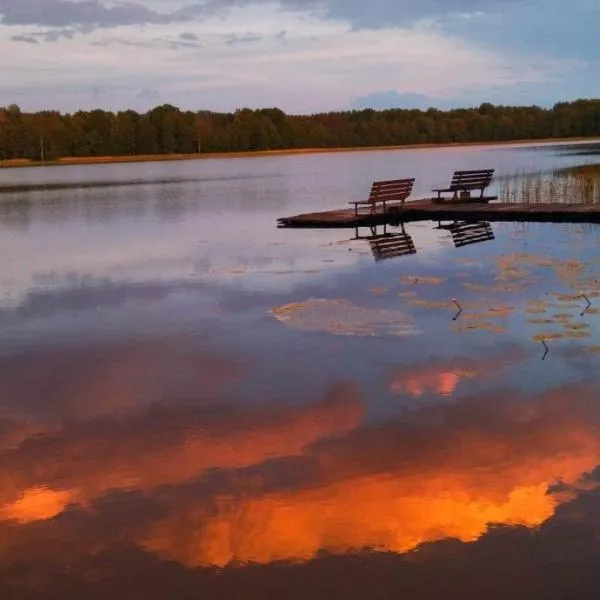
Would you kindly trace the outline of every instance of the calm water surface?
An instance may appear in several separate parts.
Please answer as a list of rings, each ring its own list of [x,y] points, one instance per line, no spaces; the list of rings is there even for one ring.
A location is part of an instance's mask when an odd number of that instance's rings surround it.
[[[445,182],[456,168],[496,167],[499,177],[592,162],[598,147],[578,145],[427,150],[13,170],[0,172],[0,599],[374,598],[597,598],[600,591],[600,281],[599,228],[580,225],[481,224],[480,243],[455,247],[462,235],[424,223],[405,226],[417,253],[385,260],[352,230],[320,231],[277,230],[276,217],[338,206],[366,195],[373,179],[417,176],[416,195]]]

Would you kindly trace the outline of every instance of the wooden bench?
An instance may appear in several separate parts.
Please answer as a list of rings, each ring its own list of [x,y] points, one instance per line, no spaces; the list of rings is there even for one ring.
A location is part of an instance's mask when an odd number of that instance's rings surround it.
[[[437,198],[433,201],[440,202],[444,200],[441,195],[443,193],[453,193],[451,200],[472,200],[482,202],[487,202],[497,197],[484,197],[484,190],[491,184],[494,173],[494,169],[487,169],[483,170],[473,170],[455,171],[450,184],[448,188],[442,189],[435,189],[431,191],[437,192]],[[480,190],[480,196],[477,198],[471,198],[471,191]]]
[[[403,203],[410,195],[412,191],[415,179],[413,177],[404,179],[374,182],[372,186],[368,200],[354,201],[349,203],[354,205],[355,209],[355,215],[358,215],[358,210],[359,206],[369,206],[371,215],[375,213],[377,204],[382,204],[384,213],[386,209],[387,202],[399,202]]]

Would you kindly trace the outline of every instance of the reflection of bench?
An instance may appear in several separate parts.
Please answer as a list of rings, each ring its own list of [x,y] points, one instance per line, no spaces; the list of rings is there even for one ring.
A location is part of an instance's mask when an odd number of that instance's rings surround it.
[[[493,231],[489,222],[476,222],[472,223],[466,222],[456,222],[449,225],[440,225],[440,229],[446,229],[451,233],[454,244],[456,248],[486,241],[494,240],[495,238]]]
[[[497,197],[484,197],[484,191],[491,183],[495,169],[480,170],[455,171],[450,184],[448,188],[431,190],[438,193],[435,201],[440,202],[444,200],[441,196],[442,193],[453,193],[451,200],[475,201],[486,202]],[[479,197],[471,198],[471,191],[481,190]]]
[[[377,204],[382,204],[384,213],[386,210],[386,203],[391,202],[399,202],[403,203],[411,194],[415,179],[413,178],[375,182],[373,183],[369,197],[367,200],[349,202],[355,207],[355,215],[357,215],[359,206],[369,206],[371,215],[375,213]]]
[[[404,232],[399,233],[388,233],[381,235],[371,236],[366,238],[369,242],[375,260],[378,261],[401,256],[416,254],[417,251],[410,235]]]

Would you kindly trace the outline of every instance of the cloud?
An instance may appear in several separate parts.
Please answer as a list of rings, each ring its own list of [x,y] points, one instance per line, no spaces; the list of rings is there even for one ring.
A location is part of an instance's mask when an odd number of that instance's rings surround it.
[[[35,381],[55,391],[56,397],[47,398],[62,412],[64,420],[60,426],[47,426],[43,434],[23,427],[29,415],[4,421],[3,436],[12,440],[12,445],[4,444],[0,472],[0,502],[4,515],[18,514],[18,520],[24,520],[22,499],[31,496],[37,500],[42,490],[47,490],[53,504],[57,497],[65,498],[65,505],[76,503],[88,505],[107,493],[117,490],[140,489],[148,491],[161,486],[180,485],[197,479],[210,470],[248,467],[272,459],[300,455],[304,448],[323,438],[340,435],[359,426],[363,417],[363,408],[356,387],[350,384],[334,386],[324,397],[300,407],[286,407],[269,404],[245,411],[224,402],[219,405],[203,404],[201,398],[212,388],[219,391],[230,378],[232,366],[209,357],[195,356],[183,351],[189,362],[176,373],[161,368],[167,361],[161,360],[166,348],[133,346],[124,352],[103,356],[102,352],[88,353],[86,361],[75,358],[66,370],[67,355],[57,362],[47,358]],[[30,404],[34,390],[25,378],[17,376],[9,379],[4,391]],[[178,405],[177,398],[194,401]],[[170,404],[160,404],[165,398]]]
[[[0,103],[19,102],[26,109],[59,108],[70,111],[82,108],[149,109],[149,99],[137,96],[139,89],[161,89],[161,99],[185,108],[230,111],[240,107],[279,106],[287,112],[306,113],[368,107],[452,107],[491,102],[551,103],[583,93],[590,96],[599,66],[590,61],[596,53],[594,13],[581,8],[573,12],[572,28],[535,3],[537,13],[521,0],[458,0],[454,2],[377,0],[372,3],[335,0],[283,0],[279,3],[260,0],[179,1],[163,0],[117,4],[94,0],[24,0],[18,3],[0,0],[1,28],[11,32],[5,38],[16,47],[9,61],[0,57],[3,79],[0,85]],[[39,44],[17,43],[15,36],[53,42],[56,47],[39,52]],[[535,20],[550,36],[530,36],[529,24]],[[122,62],[118,46],[128,45],[128,61]],[[93,85],[108,91],[99,97],[88,92]],[[69,70],[64,69],[64,57],[69,55]],[[291,69],[294,79],[285,79]]]
[[[558,505],[572,498],[570,494],[551,495],[547,490],[557,479],[574,485],[585,472],[595,468],[600,458],[597,421],[587,421],[593,412],[595,393],[589,390],[564,389],[526,400],[509,394],[473,398],[447,407],[437,405],[414,413],[407,419],[378,427],[353,430],[339,439],[324,440],[305,450],[305,456],[317,462],[315,481],[306,481],[299,489],[261,490],[254,473],[254,486],[204,502],[197,497],[174,496],[169,517],[157,523],[143,547],[193,568],[212,565],[223,566],[233,562],[266,564],[277,561],[309,561],[321,553],[346,554],[368,548],[373,551],[405,553],[424,543],[452,537],[470,543],[484,535],[491,523],[537,527],[553,516]],[[579,398],[576,407],[570,399]]]
[[[341,385],[316,402],[294,408],[270,405],[250,410],[159,407],[123,419],[74,424],[40,436],[33,433],[0,454],[1,516],[18,527],[0,540],[0,559],[14,555],[14,544],[24,540],[23,552],[30,558],[49,552],[46,544],[26,545],[28,527],[62,513],[52,538],[66,534],[64,560],[79,548],[74,539],[88,539],[110,490],[137,490],[154,508],[138,503],[137,526],[120,531],[120,542],[192,567],[228,564],[232,561],[268,563],[279,560],[309,561],[323,552],[346,554],[368,549],[377,552],[406,553],[418,546],[451,537],[470,543],[488,535],[490,523],[536,528],[550,519],[582,489],[594,489],[594,482],[581,477],[600,463],[599,425],[596,407],[597,390],[571,386],[535,397],[522,397],[510,392],[469,398],[454,404],[426,406],[401,420],[362,427],[362,405],[353,386]],[[86,519],[70,519],[68,506],[81,503],[90,509]],[[113,528],[99,532],[94,548],[110,547]]]
[[[518,348],[482,359],[464,359],[456,358],[441,362],[431,362],[413,364],[394,370],[390,378],[390,391],[396,394],[401,394],[419,398],[430,393],[434,393],[440,396],[450,396],[454,395],[460,384],[475,378],[501,376],[507,367],[524,358],[524,352]]]
[[[38,44],[39,40],[32,36],[24,35],[15,35],[10,38],[12,41],[28,43],[33,44]]]
[[[259,34],[248,33],[240,35],[235,35],[228,36],[226,43],[229,45],[242,44],[246,44],[260,41],[264,38]]]
[[[179,39],[186,41],[199,41],[199,39],[197,35],[193,33],[189,32],[184,32],[179,35]]]
[[[96,27],[100,28],[133,25],[154,24],[163,24],[185,20],[185,16],[179,12],[163,13],[152,10],[138,3],[130,2],[124,2],[111,6],[107,6],[99,0],[81,0],[76,2],[67,0],[20,0],[16,3],[12,0],[0,0],[0,12],[2,24],[11,26],[18,25],[34,25],[58,28],[76,27],[81,28]]]

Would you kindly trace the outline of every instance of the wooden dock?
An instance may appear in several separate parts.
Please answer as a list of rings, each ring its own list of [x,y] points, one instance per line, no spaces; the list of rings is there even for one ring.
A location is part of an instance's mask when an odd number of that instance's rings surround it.
[[[380,207],[373,213],[366,211],[355,214],[353,209],[345,209],[303,214],[278,219],[278,227],[301,228],[350,228],[388,224],[394,224],[428,220],[440,221],[537,222],[572,223],[600,223],[600,204],[539,203],[535,204],[504,203],[496,202],[487,203],[471,201],[435,203],[431,198],[406,202],[404,205],[388,206],[384,212]]]

